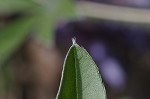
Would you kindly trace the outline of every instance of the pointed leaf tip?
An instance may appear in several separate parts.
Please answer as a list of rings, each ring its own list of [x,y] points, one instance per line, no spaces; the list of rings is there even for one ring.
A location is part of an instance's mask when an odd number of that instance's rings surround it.
[[[97,67],[95,63],[91,57],[85,49],[81,47],[77,44],[75,39],[74,38],[72,39],[73,45],[74,46],[71,46],[66,57],[64,64],[64,68],[61,82],[58,94],[56,99],[106,99],[106,94],[105,89],[103,84],[99,73]]]
[[[76,38],[74,38],[76,37],[72,38],[72,41],[73,45],[78,44],[76,42]]]

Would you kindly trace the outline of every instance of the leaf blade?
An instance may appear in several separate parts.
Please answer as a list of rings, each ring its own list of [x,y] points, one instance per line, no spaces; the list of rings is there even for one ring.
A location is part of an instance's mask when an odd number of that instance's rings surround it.
[[[78,78],[81,78],[78,81],[78,86],[80,86],[78,90],[79,93],[82,93],[80,97],[79,95],[79,99],[106,99],[105,91],[100,75],[98,71],[98,69],[95,63],[91,57],[85,49],[80,47],[81,46],[76,45],[76,58],[77,70]],[[81,87],[83,88],[80,88]]]
[[[74,47],[73,45],[70,49],[68,54],[67,55],[66,60],[65,58],[64,68],[62,74],[62,78],[64,79],[61,79],[61,87],[59,91],[59,93],[57,97],[57,99],[77,99],[76,95],[76,80],[71,78],[76,78],[76,72],[73,70],[75,70],[75,66],[70,67],[71,63],[70,62],[71,60],[74,65],[75,63],[75,58],[73,57],[74,55]],[[72,97],[72,96],[74,92],[74,97]],[[75,86],[75,87],[72,88],[72,86]],[[67,87],[65,86],[66,84],[67,86]],[[73,80],[70,80],[71,79]]]
[[[68,53],[66,59],[64,66],[64,72],[63,74],[61,83],[58,95],[57,94],[57,99],[106,99],[105,87],[104,89],[104,87],[96,65],[92,59],[91,57],[86,50],[82,48],[78,45],[77,44],[73,44]],[[67,77],[71,75],[69,74],[72,73],[74,73],[75,76],[73,77]],[[73,81],[74,84],[75,82],[74,86],[70,86],[71,84],[68,82]],[[75,90],[69,92],[65,90],[67,88],[71,90]],[[69,59],[70,57],[73,61],[74,62],[68,61],[71,59]],[[74,72],[70,72],[70,71],[70,69],[75,69],[71,71],[75,71]],[[76,93],[71,93],[71,92],[75,92]],[[68,83],[68,84],[66,83],[67,81]],[[66,68],[67,66],[67,70]],[[72,51],[73,50],[75,51]],[[71,54],[72,53],[74,54]],[[69,87],[68,85],[69,84]]]

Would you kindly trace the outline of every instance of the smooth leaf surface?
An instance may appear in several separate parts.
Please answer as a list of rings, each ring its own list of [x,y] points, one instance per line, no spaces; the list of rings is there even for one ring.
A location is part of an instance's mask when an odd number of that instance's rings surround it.
[[[64,67],[62,75],[62,78],[59,90],[57,97],[57,99],[106,99],[106,96],[105,89],[102,82],[100,75],[98,71],[98,69],[96,65],[89,54],[88,53],[85,49],[80,47],[79,45],[75,44],[73,44],[70,49],[66,57],[65,64],[64,62]]]

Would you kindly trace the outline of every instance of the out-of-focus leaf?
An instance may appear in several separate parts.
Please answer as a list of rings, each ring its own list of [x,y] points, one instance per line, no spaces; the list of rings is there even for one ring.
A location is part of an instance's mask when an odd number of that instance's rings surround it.
[[[24,11],[25,9],[29,9],[28,12],[31,10],[35,9],[35,7],[37,7],[35,3],[28,0],[0,0],[0,14],[9,14],[21,11]]]
[[[34,27],[35,27],[35,31],[37,34],[38,38],[39,38],[45,42],[48,43],[53,41],[54,35],[53,37],[54,32],[54,28],[56,24],[56,20],[57,21],[60,19],[67,18],[67,20],[75,16],[74,3],[73,4],[72,0],[0,0],[0,14],[9,14],[14,13],[19,11],[25,13],[29,13],[33,15],[33,14],[37,16],[37,20]]]
[[[38,37],[40,37],[43,41],[47,43],[48,42],[52,42],[54,37],[53,35],[54,33],[54,28],[58,20],[65,18],[70,19],[68,18],[73,18],[75,16],[75,12],[73,2],[70,1],[72,0],[52,0],[54,1],[48,0],[42,0],[40,3],[40,1],[37,3],[41,4],[41,5],[43,9],[43,13],[41,13],[38,17],[38,19],[36,23],[36,32],[38,33]]]
[[[28,16],[27,18],[19,19],[18,20],[13,22],[6,27],[5,29],[0,31],[0,64],[2,64],[5,60],[6,59],[10,56],[8,55],[11,55],[15,50],[25,39],[30,30],[33,23],[34,19],[30,17],[30,19]]]
[[[96,65],[92,59],[91,57],[86,50],[82,48],[78,45],[77,44],[73,44],[70,49],[66,57],[66,59],[64,65],[63,74],[61,82],[59,91],[57,97],[57,99],[106,99],[106,96],[105,89],[102,82],[100,75],[98,72],[98,69]]]

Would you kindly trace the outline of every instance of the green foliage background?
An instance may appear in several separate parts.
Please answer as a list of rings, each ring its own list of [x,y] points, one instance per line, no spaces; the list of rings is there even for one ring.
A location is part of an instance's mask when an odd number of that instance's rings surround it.
[[[25,39],[29,33],[34,33],[39,39],[40,40],[44,42],[42,43],[49,44],[53,43],[53,35],[54,27],[58,19],[63,18],[68,19],[75,18],[74,4],[73,3],[71,0],[0,0],[0,15],[6,15],[8,16],[14,13],[21,13],[23,16],[20,18],[14,20],[6,24],[4,28],[0,30],[0,90],[4,88],[5,89],[7,89],[8,86],[10,81],[10,77],[8,76],[10,72],[8,68],[9,58],[17,48],[18,46],[22,44],[22,43]],[[4,83],[4,78],[6,82]],[[4,84],[5,84],[6,87],[4,87]]]

